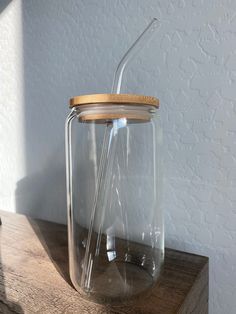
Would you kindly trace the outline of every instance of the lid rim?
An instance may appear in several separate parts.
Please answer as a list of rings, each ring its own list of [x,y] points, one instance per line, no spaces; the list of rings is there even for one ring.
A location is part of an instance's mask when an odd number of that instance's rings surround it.
[[[70,102],[69,107],[72,108],[78,106],[84,105],[103,104],[110,104],[143,105],[148,105],[152,106],[156,108],[159,108],[159,101],[160,100],[155,97],[136,94],[92,94],[88,95],[84,95],[76,96],[70,99]]]

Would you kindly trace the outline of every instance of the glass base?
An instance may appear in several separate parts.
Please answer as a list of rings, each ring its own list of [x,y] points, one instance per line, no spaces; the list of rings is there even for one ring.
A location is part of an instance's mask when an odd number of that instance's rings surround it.
[[[129,303],[140,296],[143,298],[151,289],[157,281],[163,264],[164,254],[163,250],[139,243],[122,239],[117,237],[107,239],[107,235],[103,234],[100,236],[99,250],[97,250],[98,236],[96,232],[92,233],[90,242],[88,259],[86,259],[87,230],[81,228],[77,238],[80,242],[76,244],[77,250],[77,255],[70,254],[70,271],[71,279],[75,287],[83,297],[98,303]],[[72,249],[69,253],[74,253],[76,249]],[[85,275],[83,278],[83,271]]]
[[[156,281],[146,270],[141,267],[131,263],[123,262],[111,262],[104,272],[94,276],[92,282],[92,286],[90,290],[86,291],[84,297],[90,300],[94,301],[98,303],[118,303],[123,302],[128,300],[131,301],[142,295],[142,298],[146,294],[155,283]]]

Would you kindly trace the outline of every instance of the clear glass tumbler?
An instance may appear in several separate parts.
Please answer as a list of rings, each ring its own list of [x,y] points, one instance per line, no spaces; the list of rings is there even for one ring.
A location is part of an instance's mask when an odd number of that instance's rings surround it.
[[[160,274],[164,257],[164,236],[162,211],[159,205],[161,186],[160,182],[159,165],[161,134],[157,112],[159,101],[155,97],[127,94],[97,94],[73,97],[70,102],[71,111],[66,122],[67,197],[68,217],[69,252],[70,274],[73,285],[82,295],[97,302],[113,302],[126,300],[144,293],[155,284]]]

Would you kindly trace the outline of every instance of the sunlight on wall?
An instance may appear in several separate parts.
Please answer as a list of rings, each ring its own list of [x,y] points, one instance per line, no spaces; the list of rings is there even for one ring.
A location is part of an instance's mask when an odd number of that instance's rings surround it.
[[[23,92],[22,53],[22,32],[21,9],[21,1],[11,1],[0,13],[0,27],[1,31],[0,42],[0,61],[1,67],[0,78],[1,84],[0,103],[1,107],[0,114],[0,153],[1,157],[0,170],[0,208],[10,211],[15,211],[15,185],[18,178],[24,175],[24,168],[25,170],[23,155],[24,151],[23,124]]]

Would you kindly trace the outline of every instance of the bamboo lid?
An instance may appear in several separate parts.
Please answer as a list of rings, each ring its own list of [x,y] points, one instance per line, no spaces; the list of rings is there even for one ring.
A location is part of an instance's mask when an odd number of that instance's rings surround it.
[[[70,99],[70,108],[83,105],[96,104],[108,104],[139,105],[146,105],[153,106],[157,108],[159,108],[159,101],[157,98],[150,96],[139,95],[133,94],[93,94],[89,95],[86,95],[76,96]]]

